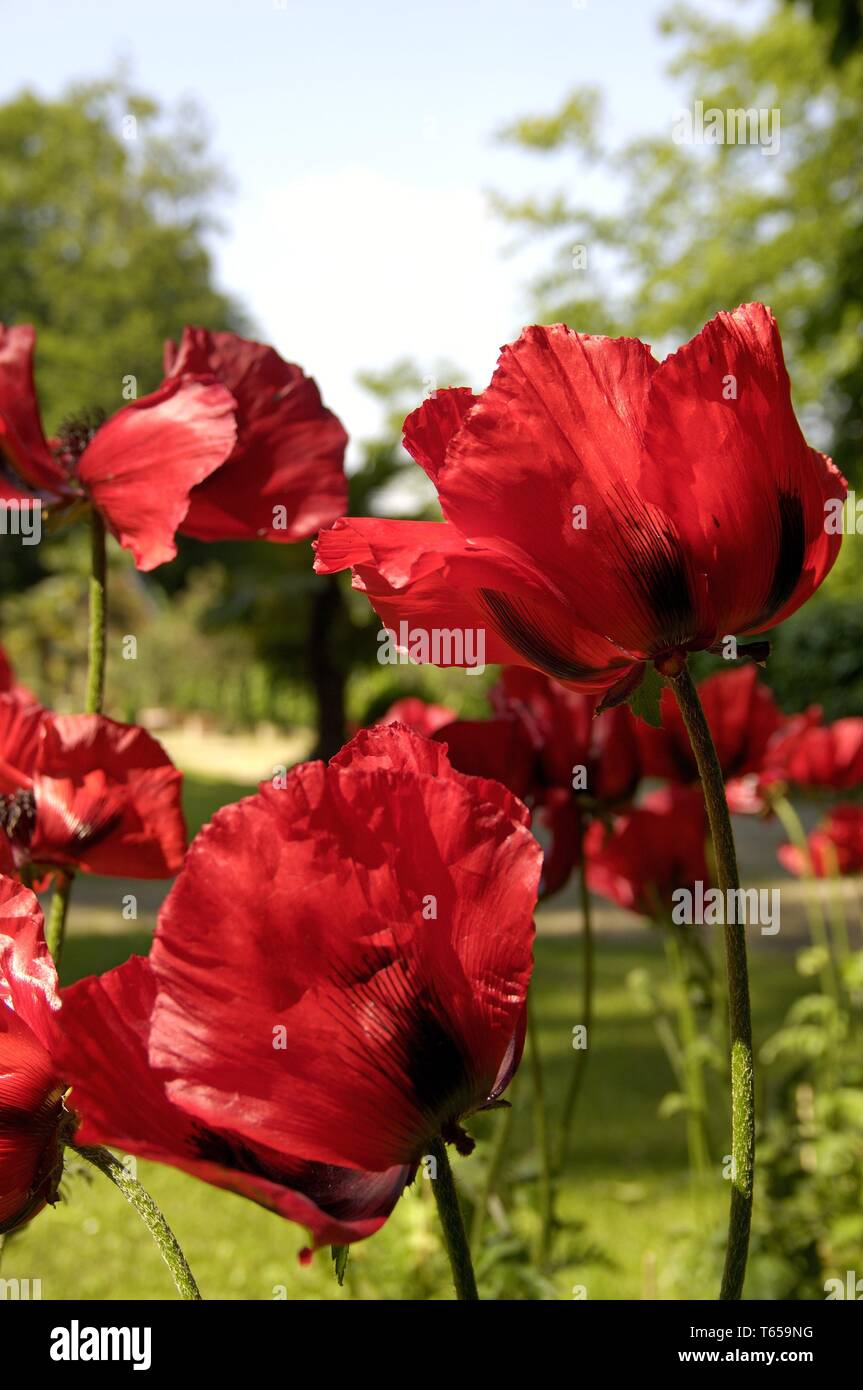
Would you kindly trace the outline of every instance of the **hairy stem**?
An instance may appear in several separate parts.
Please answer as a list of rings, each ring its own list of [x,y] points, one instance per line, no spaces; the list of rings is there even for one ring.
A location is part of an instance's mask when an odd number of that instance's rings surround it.
[[[147,1226],[171,1274],[180,1296],[187,1300],[201,1300],[201,1295],[184,1255],[174,1235],[156,1204],[143,1187],[110,1151],[100,1146],[72,1146],[74,1152],[94,1166],[112,1181]]]
[[[724,934],[729,1006],[731,1061],[732,1154],[732,1183],[727,1248],[720,1293],[721,1300],[740,1300],[745,1277],[751,1224],[755,1145],[755,1099],[753,1052],[745,925],[725,921]],[[716,859],[718,885],[727,904],[727,892],[740,889],[736,853],[722,772],[710,730],[688,667],[684,666],[680,673],[668,678],[677,700],[699,770]]]
[[[74,874],[71,870],[58,870],[55,876],[50,911],[46,929],[46,941],[56,969],[59,970],[65,936],[65,932]]]
[[[95,506],[91,513],[91,569],[89,583],[89,621],[87,685],[85,710],[89,714],[98,714],[102,712],[104,697],[107,633],[107,581],[106,536],[104,523]]]

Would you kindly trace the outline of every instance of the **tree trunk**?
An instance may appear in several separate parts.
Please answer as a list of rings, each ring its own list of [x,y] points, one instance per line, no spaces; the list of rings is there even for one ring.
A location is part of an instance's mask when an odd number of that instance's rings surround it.
[[[347,737],[345,706],[346,672],[338,654],[345,649],[347,613],[337,575],[320,576],[312,600],[307,642],[308,670],[316,701],[317,737],[313,757],[326,760],[339,751]]]

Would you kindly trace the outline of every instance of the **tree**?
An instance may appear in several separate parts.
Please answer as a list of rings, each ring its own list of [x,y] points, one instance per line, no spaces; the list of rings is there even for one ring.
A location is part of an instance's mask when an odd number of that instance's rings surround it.
[[[135,376],[139,396],[154,388],[161,378],[161,352],[164,339],[178,336],[185,322],[206,323],[209,327],[242,329],[247,321],[235,302],[215,288],[207,237],[215,228],[212,205],[223,179],[207,156],[204,123],[195,108],[185,104],[172,117],[121,78],[71,87],[53,101],[25,91],[0,108],[0,322],[32,322],[38,330],[38,384],[48,427],[53,429],[65,415],[96,407],[111,412],[123,404],[123,377]]]
[[[675,144],[671,127],[612,151],[602,149],[603,104],[596,88],[575,90],[555,114],[516,121],[503,135],[525,149],[570,156],[580,168],[599,165],[620,182],[618,205],[599,210],[572,197],[568,190],[518,203],[498,201],[501,212],[528,234],[549,236],[556,243],[550,270],[535,287],[540,315],[591,331],[636,334],[662,348],[686,338],[719,309],[750,299],[765,299],[777,313],[806,429],[853,479],[860,479],[860,403],[863,392],[863,343],[858,332],[863,298],[863,174],[859,150],[863,51],[849,52],[841,66],[831,62],[831,30],[814,25],[802,10],[780,4],[759,28],[749,29],[711,20],[689,7],[676,7],[663,21],[664,32],[679,45],[669,71],[683,84],[685,107],[779,111],[779,154],[770,158],[759,144]]]

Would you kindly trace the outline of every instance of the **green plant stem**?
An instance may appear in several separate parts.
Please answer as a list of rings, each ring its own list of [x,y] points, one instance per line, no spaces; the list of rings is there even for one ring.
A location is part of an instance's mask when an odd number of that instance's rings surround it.
[[[85,712],[89,714],[100,714],[103,708],[105,676],[107,633],[107,580],[106,535],[104,522],[94,507],[91,512],[91,570],[89,582],[88,664]],[[75,875],[72,870],[58,870],[56,874],[49,919],[46,930],[46,940],[57,970],[61,963],[71,893]]]
[[[508,1089],[510,1104],[499,1111],[488,1158],[485,1180],[473,1211],[470,1235],[470,1247],[474,1256],[479,1251],[490,1200],[496,1189],[513,1126],[515,1096],[518,1085],[519,1073],[517,1072]]]
[[[671,923],[664,931],[670,971],[676,996],[680,1040],[681,1068],[687,1106],[686,1116],[687,1142],[691,1175],[697,1195],[703,1190],[709,1160],[706,1133],[706,1097],[701,1064],[696,1054],[698,1031],[690,997],[683,950],[676,927]]]
[[[821,973],[822,986],[839,1008],[840,1005],[840,989],[823,903],[820,897],[818,880],[814,872],[805,828],[796,809],[786,796],[775,796],[770,803],[789,839],[800,852],[808,888],[805,903],[806,912],[812,944],[825,953],[825,966]]]
[[[171,1274],[180,1296],[186,1300],[201,1300],[201,1295],[181,1248],[162,1214],[149,1194],[114,1155],[101,1146],[72,1146],[74,1152],[101,1171],[119,1190],[147,1226]]]
[[[49,917],[46,929],[46,941],[56,969],[59,971],[63,948],[68,911],[74,877],[74,872],[70,870],[58,870],[55,876]]]
[[[579,874],[580,905],[582,920],[582,988],[581,1021],[585,1029],[586,1048],[578,1049],[570,1073],[562,1110],[559,1141],[554,1170],[559,1176],[566,1164],[574,1117],[585,1074],[593,1019],[594,975],[594,944],[590,898],[582,853]]]
[[[755,1094],[752,1034],[745,929],[743,923],[725,921],[724,930],[731,1049],[732,1184],[727,1247],[719,1299],[740,1300],[746,1271],[751,1223],[755,1148]],[[699,770],[716,859],[718,885],[726,903],[728,892],[740,890],[734,839],[720,764],[704,712],[687,665],[669,680],[677,700]]]
[[[531,1008],[528,1003],[527,1028],[527,1040],[533,1087],[534,1131],[540,1166],[540,1224],[537,1245],[537,1257],[541,1266],[547,1262],[550,1253],[554,1215],[554,1190],[548,1117],[544,1080],[544,1075],[538,1030]]]
[[[89,583],[89,620],[87,685],[85,711],[89,714],[100,714],[103,708],[104,696],[107,635],[107,575],[106,536],[104,522],[94,506],[91,513],[91,569]]]
[[[444,1140],[439,1137],[432,1141],[429,1152],[435,1161],[435,1174],[432,1184],[443,1234],[444,1242],[450,1262],[457,1299],[461,1301],[478,1301],[479,1297],[459,1199]]]
[[[836,949],[836,953],[841,969],[846,968],[852,955],[844,895],[844,885],[837,854],[833,844],[827,843],[824,850],[827,861],[827,867],[831,883],[828,912],[832,937]]]

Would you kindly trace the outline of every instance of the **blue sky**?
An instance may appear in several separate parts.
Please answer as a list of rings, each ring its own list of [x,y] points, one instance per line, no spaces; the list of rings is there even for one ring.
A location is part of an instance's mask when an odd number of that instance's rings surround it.
[[[492,134],[516,115],[551,111],[573,85],[597,82],[606,93],[609,143],[670,123],[679,100],[661,72],[670,50],[655,29],[667,0],[286,0],[124,0],[0,1],[4,57],[0,72],[0,99],[27,85],[49,95],[69,80],[102,75],[123,59],[140,88],[170,102],[192,95],[210,118],[213,150],[232,176],[234,191],[222,209],[228,232],[215,246],[220,280],[247,303],[266,338],[317,376],[325,395],[355,437],[375,428],[375,408],[353,383],[358,368],[381,368],[403,354],[427,366],[444,357],[462,366],[472,385],[484,385],[500,348],[530,315],[524,285],[530,262],[502,254],[510,236],[487,210],[486,191],[494,187],[511,195],[566,182],[571,166],[529,157],[496,144]],[[601,180],[591,185],[594,198],[612,196]]]

